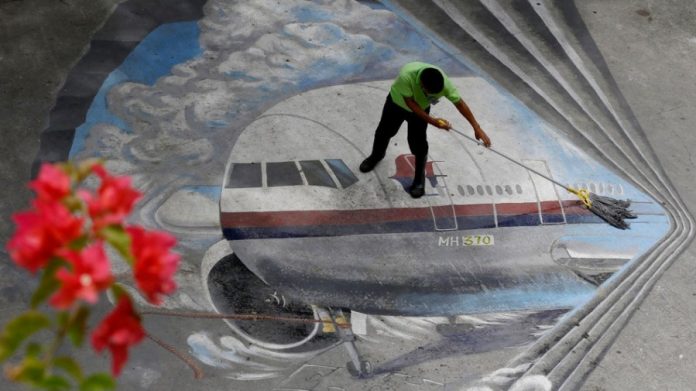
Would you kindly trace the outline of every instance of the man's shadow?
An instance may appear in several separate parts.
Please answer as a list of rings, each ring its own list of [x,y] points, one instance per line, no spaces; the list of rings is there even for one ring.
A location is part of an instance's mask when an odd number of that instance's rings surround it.
[[[396,372],[405,368],[427,362],[452,356],[487,352],[512,347],[520,346],[535,341],[538,337],[534,335],[540,331],[540,326],[552,325],[556,323],[559,317],[568,311],[567,309],[558,309],[531,313],[501,324],[485,325],[477,327],[470,324],[442,324],[437,326],[436,331],[444,337],[438,341],[428,344],[374,367],[372,375]]]

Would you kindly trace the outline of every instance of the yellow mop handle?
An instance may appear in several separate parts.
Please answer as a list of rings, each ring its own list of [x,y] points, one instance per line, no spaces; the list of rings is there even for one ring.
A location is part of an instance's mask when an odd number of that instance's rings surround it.
[[[590,194],[587,190],[583,189],[575,189],[571,187],[567,187],[566,190],[576,195],[580,200],[587,208],[591,208],[592,204],[590,198]]]
[[[576,195],[587,208],[592,208],[592,203],[590,199],[590,193],[584,189],[575,189],[569,186],[564,185],[557,181],[527,166],[505,154],[491,147],[487,147],[488,150],[495,153],[504,158],[528,170],[553,183],[565,189],[571,193]],[[450,130],[479,145],[483,145],[483,143],[473,138],[454,128],[450,128]],[[438,124],[443,124],[440,120]]]

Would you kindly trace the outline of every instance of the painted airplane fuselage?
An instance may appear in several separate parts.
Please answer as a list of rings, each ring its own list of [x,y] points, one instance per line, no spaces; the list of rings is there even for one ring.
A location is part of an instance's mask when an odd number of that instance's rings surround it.
[[[370,173],[360,173],[357,167],[370,151],[374,130],[390,82],[380,82],[320,89],[299,95],[271,108],[243,131],[231,152],[221,195],[221,226],[234,252],[251,271],[284,294],[314,304],[351,308],[365,312],[420,315],[570,307],[585,299],[595,287],[566,263],[553,260],[554,247],[562,246],[568,255],[581,249],[566,249],[567,226],[587,225],[588,229],[612,233],[601,220],[582,207],[575,196],[526,169],[510,163],[459,136],[433,128],[429,129],[429,155],[426,170],[426,196],[415,200],[407,193],[414,173],[413,155],[409,155],[405,126],[393,140],[383,161]],[[495,146],[533,169],[553,177],[555,168],[543,155],[545,145],[526,148],[518,129],[503,121],[488,131]],[[634,256],[637,249],[613,249],[604,247],[585,257],[618,260],[619,266]],[[486,89],[486,83],[476,78],[460,78],[454,81],[461,91]],[[622,183],[596,183],[594,191],[616,197],[623,193]],[[337,96],[356,102],[351,113],[328,103]],[[332,109],[321,109],[323,102]]]

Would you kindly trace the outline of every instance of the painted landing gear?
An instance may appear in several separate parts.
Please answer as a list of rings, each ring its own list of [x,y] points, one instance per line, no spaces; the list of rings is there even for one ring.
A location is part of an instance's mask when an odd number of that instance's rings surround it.
[[[368,361],[358,361],[359,365],[359,368],[356,368],[355,362],[351,361],[347,363],[347,369],[350,374],[355,377],[362,379],[368,378],[372,376],[372,364]]]
[[[212,266],[207,276],[207,285],[212,303],[218,312],[233,314],[256,314],[265,316],[314,318],[323,322],[311,323],[299,323],[280,320],[264,321],[227,321],[231,328],[248,343],[273,351],[310,359],[314,354],[318,354],[333,346],[344,345],[350,360],[347,364],[347,370],[353,377],[366,378],[372,376],[373,369],[370,362],[362,360],[355,344],[356,338],[352,331],[348,317],[342,310],[313,306],[293,301],[274,288],[268,286],[244,266],[237,256],[232,253],[223,257]]]
[[[367,378],[372,376],[372,366],[370,362],[365,360],[362,360],[355,344],[356,338],[350,327],[341,327],[348,324],[348,323],[341,309],[337,310],[330,310],[332,319],[335,325],[343,345],[346,349],[351,360],[346,364],[348,372],[353,376],[359,378]]]
[[[213,266],[208,275],[208,287],[213,304],[219,313],[240,314],[256,314],[266,316],[320,319],[318,308],[292,300],[277,290],[267,285],[245,267],[235,254],[229,254]],[[232,328],[249,342],[267,349],[292,353],[319,351],[337,343],[337,334],[323,332],[321,323],[302,323],[280,320],[246,321],[229,321]]]

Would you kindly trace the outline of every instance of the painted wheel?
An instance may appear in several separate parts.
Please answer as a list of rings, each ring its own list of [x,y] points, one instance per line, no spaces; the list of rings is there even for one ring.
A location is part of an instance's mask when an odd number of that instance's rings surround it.
[[[372,364],[368,361],[360,361],[360,368],[356,368],[356,364],[351,361],[347,362],[346,366],[348,371],[353,377],[362,378],[368,378],[372,376],[373,372]]]

